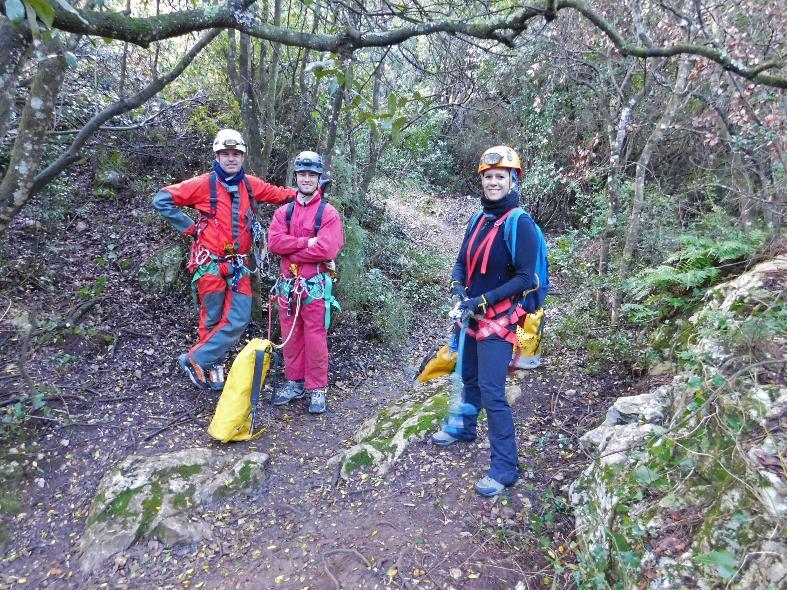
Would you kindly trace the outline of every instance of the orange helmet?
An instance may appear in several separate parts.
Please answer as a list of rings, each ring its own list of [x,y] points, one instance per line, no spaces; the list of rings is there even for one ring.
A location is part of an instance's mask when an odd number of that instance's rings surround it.
[[[507,146],[502,145],[489,148],[481,155],[478,168],[478,173],[481,174],[486,170],[492,168],[506,168],[513,169],[518,171],[518,176],[522,177],[522,169],[520,159],[516,151]]]

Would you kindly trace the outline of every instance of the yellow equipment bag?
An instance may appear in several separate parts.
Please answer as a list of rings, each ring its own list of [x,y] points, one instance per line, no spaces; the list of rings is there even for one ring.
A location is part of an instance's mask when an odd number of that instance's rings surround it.
[[[450,373],[454,371],[458,356],[458,352],[450,350],[449,344],[446,344],[438,350],[427,356],[422,363],[419,374],[417,378],[420,383],[424,383],[431,380]]]
[[[514,348],[513,359],[511,365],[511,370],[522,369],[532,369],[541,365],[541,349],[540,345],[543,332],[544,316],[544,311],[543,307],[527,315],[523,324],[518,326],[516,330],[517,342]]]
[[[235,359],[229,372],[213,418],[208,428],[208,433],[213,437],[223,442],[251,440],[260,436],[264,430],[253,432],[254,424],[254,412],[266,375],[269,369],[273,350],[271,341],[257,338],[249,341]]]

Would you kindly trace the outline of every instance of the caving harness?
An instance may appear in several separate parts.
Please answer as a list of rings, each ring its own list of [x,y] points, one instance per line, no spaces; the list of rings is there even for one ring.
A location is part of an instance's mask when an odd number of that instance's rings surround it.
[[[256,218],[254,210],[254,200],[252,188],[248,179],[243,178],[249,199],[249,208],[246,215],[245,226],[233,230],[234,241],[225,243],[222,253],[213,253],[199,241],[199,235],[212,222],[218,227],[217,209],[218,205],[217,178],[216,172],[212,172],[209,177],[210,185],[210,213],[201,212],[196,231],[197,237],[192,248],[188,267],[194,270],[192,281],[193,286],[203,275],[210,274],[221,277],[227,276],[233,292],[237,292],[240,279],[255,272],[262,274],[269,267],[267,241],[263,226]],[[247,264],[249,253],[239,253],[238,236],[247,231],[251,232],[253,241],[254,271]],[[238,186],[221,183],[234,199],[239,197]],[[223,265],[227,265],[224,273]]]
[[[291,276],[281,275],[271,290],[271,301],[278,300],[287,304],[287,315],[291,317],[295,305],[306,305],[315,300],[323,299],[325,303],[325,329],[330,327],[330,316],[332,306],[341,312],[341,306],[333,294],[334,277],[331,272],[327,271],[320,272],[308,279],[301,276],[296,265],[292,264],[290,268]]]
[[[489,256],[493,242],[502,226],[504,241],[514,264],[516,255],[517,223],[522,214],[528,218],[535,229],[538,242],[533,280],[530,288],[517,297],[508,298],[487,307],[485,313],[472,316],[478,323],[477,329],[467,328],[467,333],[480,341],[494,334],[519,348],[523,348],[523,340],[517,336],[524,335],[523,325],[528,314],[532,314],[541,308],[549,289],[547,247],[541,228],[523,208],[515,207],[496,220],[492,228],[482,240],[477,248],[473,250],[480,229],[483,225],[483,211],[479,211],[471,220],[470,225],[473,229],[466,249],[467,285],[471,284],[473,274],[480,262],[480,274],[486,273]]]

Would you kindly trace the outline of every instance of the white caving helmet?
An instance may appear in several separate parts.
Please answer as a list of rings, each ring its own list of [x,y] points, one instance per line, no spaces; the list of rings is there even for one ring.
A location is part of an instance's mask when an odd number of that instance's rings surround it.
[[[235,149],[245,154],[247,150],[247,145],[239,132],[232,129],[222,129],[216,134],[213,144],[213,149],[214,153],[224,149]]]

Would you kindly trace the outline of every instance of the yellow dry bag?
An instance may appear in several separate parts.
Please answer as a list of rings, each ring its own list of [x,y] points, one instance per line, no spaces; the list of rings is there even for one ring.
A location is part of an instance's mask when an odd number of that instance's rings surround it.
[[[424,383],[431,380],[450,373],[454,370],[459,352],[451,350],[449,344],[446,344],[437,351],[429,354],[422,363],[419,374],[417,378],[419,382]]]
[[[250,341],[237,356],[232,365],[228,375],[213,418],[208,428],[208,433],[213,437],[223,442],[250,440],[262,435],[263,429],[253,433],[254,411],[270,364],[273,348],[270,341],[258,338]]]
[[[539,308],[534,312],[527,315],[523,324],[517,326],[516,333],[517,343],[514,347],[513,359],[511,365],[511,370],[520,369],[532,369],[541,365],[541,349],[540,345],[543,332],[544,316],[544,308]]]

